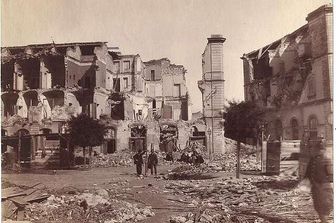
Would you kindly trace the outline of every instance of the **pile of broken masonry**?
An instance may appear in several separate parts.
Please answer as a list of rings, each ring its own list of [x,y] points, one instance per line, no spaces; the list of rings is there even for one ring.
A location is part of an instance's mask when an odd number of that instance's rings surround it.
[[[111,167],[128,166],[132,166],[133,164],[133,156],[129,151],[123,150],[124,151],[119,151],[115,153],[111,154],[105,154],[99,153],[97,156],[93,157],[92,164],[91,162],[92,167]]]
[[[116,199],[114,197],[109,190],[101,189],[96,189],[89,191],[79,192],[74,190],[58,195],[60,193],[41,193],[39,189],[31,188],[26,190],[15,187],[15,190],[14,190],[13,187],[2,190],[8,196],[2,199],[7,199],[3,203],[3,220],[9,219],[14,220],[27,220],[33,222],[84,222],[114,223],[133,222],[138,222],[155,215],[151,207]],[[41,196],[34,195],[35,192],[31,195],[26,195],[32,191],[37,191]],[[16,191],[9,194],[7,191]]]
[[[225,172],[236,172],[236,162],[237,164],[236,154],[231,152],[232,153],[216,154],[213,160],[211,161],[206,160],[206,162],[202,164],[198,165],[194,165],[182,163],[177,167],[172,170],[166,175],[164,177],[165,179],[174,180],[184,180],[201,179],[205,179],[212,178],[211,175],[214,172],[222,171]],[[242,154],[241,165],[241,171],[261,171],[261,162],[257,160],[256,155],[254,154]]]
[[[171,181],[164,186],[171,193],[181,198],[175,202],[186,205],[190,210],[184,214],[170,217],[170,223],[189,223],[196,222],[209,223],[232,222],[287,222],[291,223],[298,222],[302,223],[315,222],[318,218],[313,206],[309,190],[302,190],[297,187],[297,180],[292,177],[276,177],[258,176],[258,177],[242,179],[222,179],[179,181]]]

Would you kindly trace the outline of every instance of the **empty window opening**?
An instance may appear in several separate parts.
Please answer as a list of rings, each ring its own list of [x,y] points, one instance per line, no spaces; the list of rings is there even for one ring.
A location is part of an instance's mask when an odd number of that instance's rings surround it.
[[[130,69],[130,61],[125,61],[123,62],[124,70],[125,71],[129,71]]]
[[[124,85],[124,89],[128,89],[129,86],[128,79],[126,76],[125,78],[123,78]]]
[[[155,70],[151,70],[151,81],[155,81]]]
[[[310,117],[308,121],[308,126],[310,134],[310,139],[316,139],[318,134],[317,135],[318,131],[317,129],[318,125],[318,121],[316,117],[316,115],[315,117],[314,115]]]
[[[120,78],[113,78],[113,88],[115,92],[120,92]]]
[[[119,71],[120,73],[120,62],[119,61],[115,61],[114,63],[113,61],[114,71],[118,73]]]
[[[174,95],[172,96],[176,97],[180,97],[181,95],[181,88],[180,84],[174,84]]]

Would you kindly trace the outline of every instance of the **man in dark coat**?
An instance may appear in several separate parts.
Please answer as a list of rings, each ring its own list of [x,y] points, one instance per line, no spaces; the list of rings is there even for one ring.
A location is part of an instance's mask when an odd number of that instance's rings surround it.
[[[152,148],[148,158],[148,169],[152,170],[151,171],[151,174],[152,176],[154,171],[155,175],[157,175],[157,169],[158,159],[157,155],[154,151],[154,148]]]
[[[319,216],[322,223],[326,223],[329,215],[333,208],[333,173],[332,160],[327,156],[326,151],[326,146],[324,140],[321,140],[321,142],[317,149],[317,153],[310,159],[307,169],[306,176],[310,181],[311,185],[311,190],[313,201],[314,207]]]
[[[147,151],[138,150],[138,152],[133,156],[134,162],[135,165],[136,163],[136,171],[138,176],[141,176],[142,174],[143,156],[142,158],[143,154]]]

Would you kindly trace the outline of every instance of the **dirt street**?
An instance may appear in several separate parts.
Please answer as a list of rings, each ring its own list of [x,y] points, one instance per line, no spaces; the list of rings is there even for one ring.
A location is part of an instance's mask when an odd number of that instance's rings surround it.
[[[254,175],[242,175],[244,179],[236,180],[233,173],[219,172],[210,173],[208,179],[200,180],[166,180],[163,176],[180,164],[159,166],[160,177],[156,178],[152,176],[141,178],[135,176],[135,167],[122,167],[94,168],[87,170],[67,170],[47,171],[39,173],[2,174],[2,187],[14,186],[25,187],[34,183],[40,182],[39,189],[45,191],[51,196],[46,200],[37,203],[29,204],[25,209],[23,220],[29,220],[33,222],[144,222],[152,223],[167,222],[297,222],[318,222],[316,213],[314,212],[309,192],[298,190],[296,182],[290,178],[269,177]],[[121,217],[111,213],[112,209],[122,208],[128,208],[117,213],[124,213]],[[89,206],[88,210],[81,206],[75,202],[85,200]]]

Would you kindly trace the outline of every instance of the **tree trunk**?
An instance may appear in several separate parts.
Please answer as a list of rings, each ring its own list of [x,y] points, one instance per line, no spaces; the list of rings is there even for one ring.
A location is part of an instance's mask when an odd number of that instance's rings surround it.
[[[92,146],[90,146],[89,149],[89,168],[91,168],[92,154]]]
[[[240,144],[241,144],[239,140],[237,143],[237,158],[236,173],[236,178],[239,179],[240,177]]]
[[[86,147],[83,147],[83,152],[84,166],[84,170],[86,167]]]

